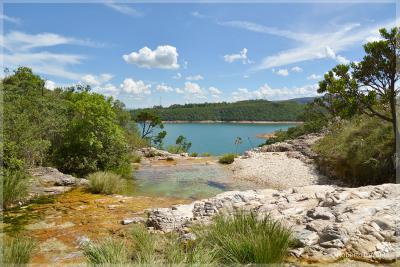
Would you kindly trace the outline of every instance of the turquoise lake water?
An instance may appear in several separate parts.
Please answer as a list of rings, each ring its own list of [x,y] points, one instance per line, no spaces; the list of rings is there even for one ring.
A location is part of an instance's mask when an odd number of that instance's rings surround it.
[[[189,152],[196,152],[200,154],[205,153],[210,153],[213,155],[220,155],[226,153],[236,153],[235,139],[240,136],[244,142],[238,146],[238,153],[242,153],[245,151],[262,144],[265,140],[256,137],[257,134],[267,133],[271,133],[280,129],[285,130],[290,127],[295,126],[290,124],[252,124],[230,123],[191,123],[171,124],[166,123],[163,128],[167,131],[167,135],[164,141],[164,148],[168,148],[168,145],[175,144],[176,138],[180,135],[185,136],[193,144]]]

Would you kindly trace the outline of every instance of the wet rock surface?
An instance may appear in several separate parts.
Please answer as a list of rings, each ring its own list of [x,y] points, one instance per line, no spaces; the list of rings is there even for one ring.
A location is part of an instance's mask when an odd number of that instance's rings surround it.
[[[32,177],[29,186],[29,195],[32,197],[39,196],[60,194],[68,191],[78,186],[84,186],[88,185],[88,180],[84,179],[77,178],[73,176],[63,173],[54,168],[48,167],[38,167],[30,170],[29,171]]]
[[[315,262],[334,262],[344,258],[374,262],[392,262],[400,256],[400,184],[384,184],[384,185],[355,188],[345,188],[326,185],[313,185],[282,190],[265,189],[261,190],[237,191],[224,192],[214,197],[184,205],[177,205],[171,208],[161,208],[149,210],[148,225],[157,230],[165,232],[176,231],[183,231],[195,223],[210,223],[213,216],[219,213],[232,213],[238,210],[253,210],[261,217],[269,215],[273,218],[279,220],[292,229],[294,236],[299,242],[299,246],[291,251],[292,256],[303,260]]]

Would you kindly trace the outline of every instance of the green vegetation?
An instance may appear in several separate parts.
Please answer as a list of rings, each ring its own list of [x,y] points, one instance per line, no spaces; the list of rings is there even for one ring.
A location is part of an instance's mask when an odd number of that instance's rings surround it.
[[[233,163],[236,156],[235,154],[229,153],[230,154],[225,154],[220,157],[219,159],[219,163],[224,164],[229,164]]]
[[[213,224],[209,226],[201,225],[193,228],[197,239],[184,241],[177,233],[170,233],[163,235],[156,235],[148,232],[144,225],[133,225],[131,236],[122,241],[113,241],[109,239],[105,242],[89,243],[84,245],[83,250],[88,262],[92,264],[118,264],[163,265],[209,265],[258,263],[262,264],[275,263],[281,263],[286,255],[288,250],[292,243],[291,232],[278,222],[272,220],[268,217],[258,221],[255,213],[239,212],[232,217],[216,216]]]
[[[114,240],[110,238],[105,240],[97,243],[86,242],[82,247],[83,253],[86,258],[87,262],[91,265],[95,266],[102,265],[121,264],[126,264],[129,262],[128,251],[125,242],[119,241]]]
[[[197,233],[209,246],[216,249],[216,257],[220,263],[227,264],[251,264],[249,263],[264,264],[281,263],[286,255],[292,243],[292,238],[291,231],[278,222],[271,219],[268,216],[262,219],[258,218],[256,213],[252,212],[239,211],[232,216],[227,217],[221,214],[216,216],[213,223],[209,228],[205,228]]]
[[[168,152],[176,154],[183,153],[187,153],[192,145],[192,143],[187,140],[185,136],[180,135],[176,140],[175,145],[171,145],[167,147]]]
[[[1,177],[0,175],[1,180],[0,189],[0,201],[2,209],[8,209],[12,204],[17,202],[25,197],[27,193],[27,182],[28,178],[26,174],[22,170],[18,171],[7,169],[3,169]]]
[[[1,261],[4,265],[2,266],[24,266],[28,264],[36,248],[36,242],[30,238],[17,236],[19,237],[7,237],[2,239],[1,245],[2,257]]]
[[[314,146],[314,150],[322,156],[318,164],[320,168],[328,172],[332,172],[331,175],[344,179],[345,182],[353,186],[359,186],[373,184],[379,184],[387,182],[395,182],[393,172],[394,168],[392,159],[394,142],[393,133],[391,129],[391,124],[375,117],[357,116],[348,121],[339,122],[332,125],[330,133]]]
[[[151,112],[159,115],[162,121],[172,121],[176,120],[191,121],[211,120],[214,121],[237,121],[241,120],[262,121],[298,121],[300,115],[304,109],[304,104],[297,103],[296,101],[283,101],[275,102],[264,100],[250,100],[246,101],[241,101],[233,103],[225,103],[227,102],[217,103],[189,104],[181,105],[175,105],[165,108],[157,106],[153,108],[132,110],[131,112],[134,117],[143,112]]]
[[[267,140],[266,144],[293,138],[309,133],[320,131],[324,128],[328,129],[329,134],[323,138],[314,146],[314,150],[320,155],[319,164],[321,169],[329,175],[355,186],[390,182],[394,182],[395,170],[399,165],[394,159],[399,158],[396,152],[396,140],[400,137],[397,127],[396,100],[399,90],[396,84],[400,77],[399,72],[396,68],[400,54],[399,43],[396,41],[400,39],[399,28],[394,28],[390,30],[380,29],[382,40],[368,43],[364,45],[365,56],[361,62],[347,65],[338,65],[326,74],[319,84],[318,92],[324,95],[307,106],[303,115],[304,124],[276,133],[276,138]]]
[[[96,173],[89,174],[87,178],[89,181],[89,189],[92,193],[99,194],[114,194],[121,193],[123,190],[125,183],[125,181],[121,176],[111,172],[94,172]]]
[[[209,157],[212,155],[210,153],[206,152],[201,155],[204,157]]]
[[[198,153],[197,152],[193,152],[189,155],[192,157],[197,157],[198,155]]]

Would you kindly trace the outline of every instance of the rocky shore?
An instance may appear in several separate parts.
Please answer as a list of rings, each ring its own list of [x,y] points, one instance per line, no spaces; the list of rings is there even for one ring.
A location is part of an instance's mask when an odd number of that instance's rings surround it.
[[[193,237],[189,230],[192,225],[198,223],[210,223],[214,215],[220,213],[231,214],[236,210],[253,210],[261,217],[268,216],[280,221],[292,229],[294,237],[298,240],[298,246],[291,250],[290,255],[297,260],[311,262],[334,262],[345,258],[370,262],[392,262],[400,257],[400,184],[384,184],[384,185],[355,188],[344,188],[327,185],[313,185],[301,187],[296,187],[280,191],[271,189],[242,191],[232,191],[223,193],[211,198],[194,202],[190,204],[178,205],[168,208],[150,209],[148,215],[147,225],[162,232],[179,231],[185,236]]]
[[[282,189],[297,186],[302,186],[316,184],[326,184],[328,179],[318,172],[314,162],[316,155],[311,149],[311,146],[323,136],[320,134],[308,134],[295,139],[268,145],[245,152],[243,156],[237,158],[230,168],[233,172],[234,178],[252,181],[266,186],[271,188]]]

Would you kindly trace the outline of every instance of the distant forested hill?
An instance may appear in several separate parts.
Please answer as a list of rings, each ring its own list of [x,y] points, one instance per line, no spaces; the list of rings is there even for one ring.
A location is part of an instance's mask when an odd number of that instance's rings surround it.
[[[151,108],[131,110],[132,115],[134,116],[141,111],[150,111],[155,113],[160,116],[163,121],[173,121],[177,120],[190,121],[210,120],[215,121],[242,121],[246,120],[257,121],[295,121],[299,120],[299,116],[304,109],[305,105],[294,101],[283,101],[275,102],[264,100],[249,100],[230,103],[223,102],[221,103],[208,103],[196,104],[174,105],[167,107],[156,106]]]

